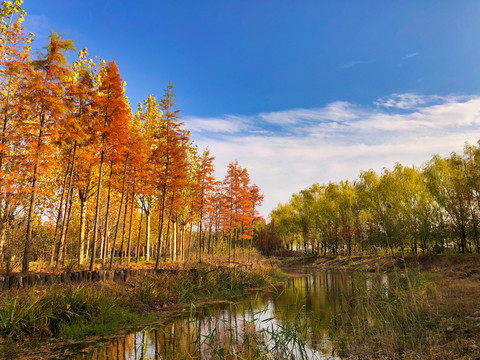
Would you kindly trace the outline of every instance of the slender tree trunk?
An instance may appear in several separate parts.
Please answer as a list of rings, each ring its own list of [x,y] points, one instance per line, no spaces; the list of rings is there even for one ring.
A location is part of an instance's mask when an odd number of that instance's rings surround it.
[[[156,259],[155,270],[159,269],[160,259],[160,253],[163,241],[163,227],[165,212],[165,208],[166,188],[166,184],[164,184],[163,187],[162,195],[161,206],[159,213],[159,226],[158,239],[157,250]]]
[[[125,241],[125,237],[126,223],[128,208],[128,193],[127,193],[125,201],[124,216],[123,223],[122,238],[120,254],[120,262],[121,266],[123,264],[124,254],[125,246],[124,248]]]
[[[129,155],[127,152],[124,168],[123,182],[122,189],[121,199],[118,212],[116,224],[114,237],[112,247],[110,261],[110,268],[112,268],[116,247],[117,241],[117,237],[120,219],[121,218],[121,214],[125,192],[126,176]]]
[[[99,213],[100,201],[102,182],[103,173],[104,153],[104,149],[102,149],[101,154],[99,174],[99,178],[97,191],[97,195],[95,211],[94,226],[93,231],[93,235],[90,248],[91,256],[90,267],[90,271],[93,271],[95,267],[96,249],[96,243],[98,234],[99,220]]]
[[[150,207],[147,212],[145,210],[146,220],[146,261],[149,261],[150,259],[150,236],[151,220]]]
[[[202,241],[202,216],[201,214],[199,224],[197,238],[198,236],[198,247],[199,261],[201,264],[202,260],[203,243]]]
[[[130,264],[131,252],[131,241],[132,227],[133,217],[135,194],[132,194],[131,205],[130,215],[129,226],[129,230],[127,248],[127,253],[126,255],[127,259],[126,263],[128,268]]]
[[[140,207],[141,215],[139,229],[137,245],[136,257],[136,261],[137,263],[139,262],[140,254],[141,236],[142,226],[143,218],[143,214],[142,207]]]
[[[248,261],[249,263],[251,260],[251,255],[253,244],[253,233],[251,237],[250,235],[249,244]],[[252,225],[253,227],[253,222]]]
[[[79,241],[79,245],[78,264],[80,265],[83,263],[84,257],[85,238],[86,226],[86,204],[87,199],[86,196],[86,190],[85,193],[85,197],[82,196],[84,195],[80,195],[80,191],[79,190],[80,208],[80,228]]]
[[[173,222],[172,220],[172,246],[172,261],[177,261],[177,235],[176,222]]]
[[[109,245],[109,214],[110,210],[111,190],[111,186],[113,170],[113,161],[111,161],[110,168],[109,184],[108,188],[107,197],[107,203],[105,219],[105,226],[103,238],[102,259],[102,268],[106,267],[105,266],[108,251]]]
[[[43,130],[45,118],[43,112],[40,115],[40,121],[39,123],[40,127],[37,142],[32,179],[32,188],[30,197],[29,210],[27,220],[27,224],[25,244],[22,262],[22,273],[28,273],[32,242],[33,232],[33,219],[35,211],[36,203],[37,191],[36,187],[38,172],[38,166],[40,149],[42,144],[43,136]]]
[[[28,273],[29,269],[29,263],[30,259],[31,247],[33,232],[33,219],[36,203],[36,198],[37,192],[35,188],[36,186],[37,168],[37,164],[35,164],[34,167],[32,183],[32,191],[30,197],[29,209],[27,221],[27,228],[26,235],[27,233],[25,244],[23,257],[22,268],[22,273]]]
[[[76,155],[77,143],[75,140],[74,144],[69,176],[68,177],[68,181],[67,196],[65,205],[65,209],[63,217],[62,228],[59,242],[57,255],[56,264],[55,268],[58,269],[60,262],[62,265],[65,263],[64,250],[66,239],[66,230],[71,207],[73,187],[73,176],[75,165]]]
[[[57,244],[57,236],[60,226],[60,222],[62,221],[63,205],[67,183],[68,175],[70,172],[70,168],[72,161],[69,160],[67,164],[67,169],[65,173],[62,189],[60,203],[56,223],[54,237],[53,247],[52,251],[52,255],[50,259],[50,266],[52,266],[54,261],[55,261],[55,254],[57,257],[57,264],[58,262],[58,258],[59,244]]]
[[[189,237],[187,251],[187,259],[189,262],[190,258],[190,254],[192,239],[192,233],[193,223],[190,223],[189,233]]]
[[[171,250],[170,242],[170,219],[168,219],[167,222],[167,226],[165,240],[167,241],[164,241],[164,261],[168,260],[167,259],[167,247],[168,245],[170,247],[168,250]],[[171,253],[170,256],[171,258]]]
[[[210,221],[210,223],[208,233],[208,242],[207,251],[209,254],[213,254],[212,243],[211,245],[212,231],[212,225]]]
[[[64,239],[63,254],[62,261],[62,265],[64,265],[67,257],[67,245],[66,240],[68,236],[68,232],[70,224],[71,215],[71,211],[73,202],[73,190],[70,194],[70,198],[68,204],[67,220],[66,222]]]
[[[185,223],[182,223],[181,230],[181,260],[184,261],[185,261],[185,254],[186,256],[185,250]]]

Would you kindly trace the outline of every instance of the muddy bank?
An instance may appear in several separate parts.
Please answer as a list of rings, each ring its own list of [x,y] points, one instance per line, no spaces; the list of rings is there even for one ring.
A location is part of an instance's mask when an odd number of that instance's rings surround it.
[[[387,256],[381,257],[348,257],[344,256],[332,257],[307,256],[303,257],[287,258],[277,258],[278,265],[284,268],[312,268],[350,270],[362,270],[371,272],[376,271],[389,271],[406,268],[436,272],[442,272],[447,276],[461,277],[480,280],[480,255],[476,254],[449,254],[445,255],[421,255],[417,257],[412,256],[398,257]]]

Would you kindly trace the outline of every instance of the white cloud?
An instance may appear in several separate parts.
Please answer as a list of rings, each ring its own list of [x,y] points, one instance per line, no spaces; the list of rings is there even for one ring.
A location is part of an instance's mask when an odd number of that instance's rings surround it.
[[[416,53],[412,53],[407,55],[402,58],[402,60],[403,60],[415,57],[419,55],[419,53],[415,52]]]
[[[247,130],[251,127],[250,120],[246,117],[236,116],[228,115],[223,118],[209,118],[187,117],[182,120],[191,131],[202,132],[225,133],[235,133]]]
[[[419,165],[436,153],[446,155],[453,151],[462,151],[465,141],[476,142],[480,137],[480,96],[458,97],[426,96],[408,93],[396,94],[376,102],[377,107],[357,105],[346,102],[334,102],[322,107],[311,109],[297,109],[268,113],[261,113],[255,116],[243,117],[239,116],[216,119],[196,119],[192,127],[188,121],[185,125],[192,130],[192,138],[202,147],[209,146],[216,159],[218,179],[222,179],[228,163],[235,160],[248,169],[252,180],[260,186],[265,194],[264,205],[261,210],[265,216],[280,202],[286,202],[292,194],[316,182],[337,181],[348,178],[352,180],[358,177],[360,171],[372,168],[380,172],[384,166],[390,168],[397,162],[409,166],[413,164]],[[216,126],[209,133],[206,124]]]
[[[419,95],[412,93],[404,93],[402,94],[393,94],[386,98],[380,98],[374,103],[377,105],[382,107],[404,109],[410,109],[415,108],[428,102],[434,100],[429,96]]]

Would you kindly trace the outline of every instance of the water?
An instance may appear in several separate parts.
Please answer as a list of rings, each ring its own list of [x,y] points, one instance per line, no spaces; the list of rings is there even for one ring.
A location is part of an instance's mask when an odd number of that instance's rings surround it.
[[[77,360],[96,359],[100,360],[131,359],[223,359],[236,352],[246,358],[261,351],[270,354],[272,359],[286,358],[291,359],[340,359],[339,355],[329,338],[329,328],[344,305],[345,299],[352,299],[354,281],[358,281],[353,272],[321,270],[301,271],[308,276],[300,276],[289,279],[283,288],[272,291],[253,293],[232,304],[212,305],[199,309],[192,307],[167,324],[157,325],[97,345],[70,358]],[[386,284],[389,278],[385,275],[380,277],[379,281]],[[364,279],[366,288],[372,280]]]

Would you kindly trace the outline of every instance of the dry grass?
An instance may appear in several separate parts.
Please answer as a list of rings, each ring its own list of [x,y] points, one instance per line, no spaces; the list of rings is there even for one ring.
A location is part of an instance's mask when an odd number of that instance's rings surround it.
[[[384,359],[478,359],[480,355],[480,283],[477,279],[446,276],[445,272],[410,272],[406,273],[397,273],[392,277],[388,288],[378,283],[371,288],[359,287],[355,289],[355,295],[360,301],[351,303],[353,308],[347,308],[336,320],[332,330],[332,335],[344,352],[352,358],[359,359],[379,358]]]

